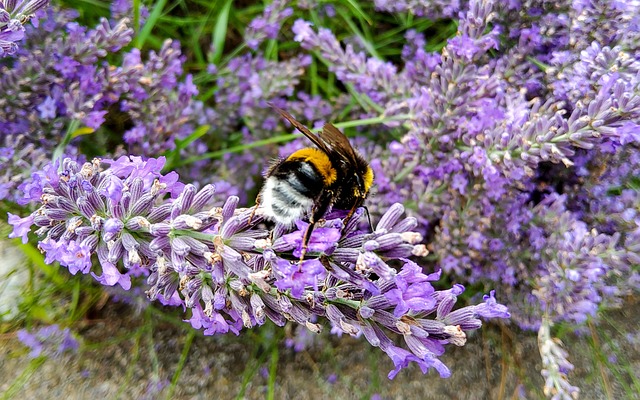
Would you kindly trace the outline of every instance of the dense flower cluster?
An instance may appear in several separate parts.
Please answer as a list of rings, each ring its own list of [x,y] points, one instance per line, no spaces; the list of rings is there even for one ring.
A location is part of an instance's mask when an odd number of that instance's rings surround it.
[[[375,5],[378,10],[392,12],[403,12],[407,11],[417,16],[426,17],[431,19],[448,18],[454,17],[462,8],[467,2],[463,0],[446,1],[438,0],[407,1],[403,0],[398,1],[380,0],[375,0]]]
[[[403,67],[371,57],[348,43],[343,48],[331,31],[299,19],[292,28],[302,47],[319,53],[337,77],[376,105],[365,115],[370,118],[382,112],[391,127],[400,122],[407,132],[401,140],[371,162],[376,174],[376,202],[370,208],[375,214],[397,201],[409,205],[409,212],[427,227],[428,246],[440,269],[468,280],[502,282],[501,292],[509,298],[514,320],[527,329],[542,329],[542,315],[551,323],[562,320],[579,324],[596,315],[599,306],[617,304],[624,295],[640,288],[638,234],[637,160],[640,131],[639,6],[637,2],[511,2],[505,7],[494,7],[498,2],[477,0],[466,5],[449,3],[450,7],[461,7],[458,34],[438,53],[426,53],[423,35],[407,31],[407,44],[402,52]],[[440,2],[375,2],[379,9],[391,12],[408,10],[418,15],[450,16],[457,10],[440,8]],[[549,357],[563,353],[548,351]]]
[[[535,299],[544,314],[557,317],[578,324],[584,323],[589,317],[596,317],[599,304],[607,304],[611,305],[620,300],[621,294],[628,293],[631,283],[622,285],[612,278],[619,276],[631,277],[636,275],[630,268],[636,260],[637,255],[620,245],[620,235],[599,233],[594,229],[590,230],[585,222],[580,220],[566,208],[566,197],[551,193],[533,209],[531,217],[533,222],[527,227],[525,242],[534,249],[527,257],[520,254],[512,258],[513,277],[528,277],[534,288],[529,299]],[[540,311],[517,296],[514,288],[505,290],[515,298],[511,305],[518,310],[520,326],[535,328],[540,327]],[[526,266],[537,267],[535,274]]]
[[[414,215],[431,228],[429,248],[443,270],[474,281],[487,279],[506,283],[515,303],[526,305],[536,299],[533,309],[514,315],[523,326],[537,328],[542,311],[552,307],[551,318],[581,321],[593,315],[604,297],[625,293],[607,284],[621,275],[637,283],[637,252],[618,236],[632,235],[637,230],[632,209],[637,203],[635,194],[627,192],[626,218],[631,223],[624,229],[592,233],[591,228],[603,229],[581,220],[590,217],[587,210],[565,210],[567,224],[559,225],[547,213],[555,195],[552,185],[559,183],[568,175],[545,172],[552,163],[560,163],[574,174],[589,179],[588,160],[601,165],[601,154],[636,153],[640,129],[639,62],[635,54],[637,5],[617,5],[610,8],[589,1],[577,8],[528,3],[494,10],[493,1],[472,1],[461,16],[458,32],[440,53],[425,53],[423,36],[408,32],[404,68],[365,55],[348,44],[343,48],[330,30],[319,28],[316,32],[309,23],[298,19],[292,28],[303,48],[320,52],[336,76],[379,105],[389,118],[398,117],[409,130],[400,143],[391,143],[387,153],[372,161],[377,183],[377,204],[383,208],[397,201],[413,204]],[[595,31],[587,27],[604,17],[624,21],[620,27],[611,26],[597,38],[585,39]],[[602,197],[591,191],[582,193],[592,207],[609,202],[606,193],[612,186],[599,188]],[[592,252],[594,259],[572,258],[569,266],[559,257],[571,248],[570,254]],[[541,6],[542,16],[527,15],[526,7]],[[499,43],[499,34],[507,34],[515,43]],[[543,252],[542,264],[527,255]],[[504,56],[488,57],[489,51],[502,50]],[[539,198],[548,195],[549,199],[538,206]],[[581,149],[588,150],[590,155],[579,157]],[[376,6],[391,11],[383,2]],[[562,187],[559,193],[576,189]],[[542,72],[538,65],[548,64]],[[523,284],[531,289],[523,292]],[[564,299],[557,303],[548,299]]]
[[[9,215],[14,231],[11,236],[26,238],[33,224],[38,227],[39,247],[46,254],[45,262],[57,261],[72,273],[90,274],[102,284],[130,289],[132,277],[145,276],[150,287],[147,292],[148,298],[190,309],[190,324],[206,334],[237,332],[243,327],[262,325],[267,317],[279,326],[291,319],[317,333],[322,327],[315,318],[326,318],[337,329],[352,335],[363,334],[371,344],[386,352],[395,364],[391,377],[414,361],[426,372],[433,366],[444,377],[450,372],[438,359],[447,344],[464,345],[467,331],[481,327],[480,318],[509,318],[506,307],[497,303],[491,293],[482,304],[452,311],[457,296],[465,290],[461,284],[439,292],[428,282],[439,279],[440,273],[427,275],[407,257],[426,255],[426,249],[420,243],[421,235],[412,231],[418,222],[413,218],[400,218],[405,209],[398,204],[391,207],[370,234],[356,230],[358,218],[352,218],[348,226],[343,227],[341,218],[328,219],[314,231],[305,261],[299,263],[304,222],[289,233],[279,224],[271,232],[255,227],[258,217],[250,224],[251,210],[237,208],[238,197],[229,197],[222,207],[210,207],[215,187],[207,185],[198,190],[192,185],[181,185],[175,173],[161,174],[164,158],[143,160],[133,157],[122,157],[116,160],[96,160],[82,165],[66,158],[60,166],[48,166],[41,181],[41,207],[25,218]],[[407,348],[399,347],[390,339],[389,334],[402,334]],[[391,260],[399,260],[400,267],[392,267]]]
[[[2,132],[0,198],[10,198],[23,204],[32,199],[18,197],[17,185],[26,178],[21,188],[31,184],[30,175],[44,166],[55,150],[55,156],[76,156],[78,140],[85,135],[96,135],[99,129],[119,135],[129,151],[141,155],[155,155],[175,148],[177,141],[186,137],[200,127],[206,128],[213,112],[194,99],[198,92],[189,74],[181,81],[184,60],[177,42],[166,41],[158,52],[151,51],[145,60],[137,48],[122,55],[122,65],[111,65],[106,61],[131,42],[133,32],[126,17],[113,23],[103,19],[95,29],[88,29],[73,21],[77,15],[72,11],[51,10],[42,19],[40,28],[29,33],[25,47],[16,53],[16,57],[9,63],[0,65],[0,90],[3,94],[0,104],[0,128]],[[191,145],[192,151],[202,150],[201,144],[196,140]],[[105,152],[95,143],[91,143],[92,151]],[[125,151],[121,147],[112,150],[115,156]]]

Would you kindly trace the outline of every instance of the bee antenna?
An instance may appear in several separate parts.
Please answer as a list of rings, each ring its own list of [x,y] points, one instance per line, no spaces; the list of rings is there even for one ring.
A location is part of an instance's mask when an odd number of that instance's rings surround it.
[[[362,207],[363,207],[366,213],[369,225],[371,232],[374,230],[372,224],[369,211],[367,207],[363,205]]]

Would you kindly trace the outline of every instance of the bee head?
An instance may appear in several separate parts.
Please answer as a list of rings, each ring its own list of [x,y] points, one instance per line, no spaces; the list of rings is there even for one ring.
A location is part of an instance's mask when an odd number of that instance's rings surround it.
[[[356,185],[354,189],[354,193],[355,197],[362,198],[366,197],[373,183],[374,173],[369,165],[365,165],[366,168],[356,171],[354,174]]]

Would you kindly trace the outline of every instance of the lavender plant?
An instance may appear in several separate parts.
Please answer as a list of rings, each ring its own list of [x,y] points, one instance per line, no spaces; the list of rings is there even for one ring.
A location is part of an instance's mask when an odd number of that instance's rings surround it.
[[[267,317],[279,325],[290,319],[316,331],[328,320],[337,332],[361,335],[391,356],[397,371],[411,362],[449,374],[437,359],[446,344],[464,345],[464,331],[479,327],[478,317],[507,317],[506,310],[489,295],[483,304],[450,311],[463,286],[437,292],[431,284],[442,272],[453,280],[496,287],[501,297],[508,298],[512,319],[525,329],[538,329],[549,393],[577,393],[565,378],[569,363],[550,333],[551,325],[564,321],[576,326],[596,317],[600,307],[616,305],[639,288],[638,152],[640,113],[639,7],[637,2],[528,0],[503,4],[490,0],[375,2],[375,9],[402,22],[408,14],[455,20],[459,31],[434,53],[432,38],[405,26],[404,47],[394,62],[380,58],[369,34],[344,37],[320,15],[342,11],[327,4],[317,13],[312,2],[299,2],[298,9],[283,1],[274,1],[243,30],[246,45],[183,79],[186,62],[177,41],[167,41],[146,56],[139,49],[121,50],[132,41],[127,2],[113,3],[111,20],[89,30],[76,22],[74,12],[51,10],[36,29],[26,26],[26,40],[9,60],[2,61],[0,124],[4,145],[0,154],[0,198],[42,205],[25,219],[11,213],[12,236],[26,239],[31,225],[36,225],[48,263],[57,261],[72,273],[90,274],[102,284],[138,290],[145,277],[150,298],[189,309],[189,323],[210,335],[263,324]],[[266,160],[279,150],[266,147],[222,155],[220,148],[241,149],[274,137],[279,122],[265,104],[270,101],[316,127],[329,120],[357,128],[369,136],[356,140],[368,157],[376,177],[369,211],[379,222],[372,233],[359,232],[356,218],[345,230],[337,214],[328,216],[325,225],[313,233],[312,256],[301,265],[295,263],[304,222],[289,233],[277,225],[271,232],[248,220],[248,211],[237,206],[250,203]],[[104,160],[87,163],[78,147],[85,134],[114,133],[121,147],[107,150]],[[162,174],[164,155],[192,185],[182,185],[174,173]],[[328,75],[310,84],[306,78],[325,66]],[[292,37],[302,48],[291,51],[292,44],[275,46]],[[282,156],[301,146],[295,142],[280,149]],[[403,335],[403,348],[389,340],[394,335]],[[402,203],[410,217],[401,220]]]
[[[506,307],[496,302],[493,292],[480,304],[452,311],[457,298],[465,289],[461,284],[447,290],[435,290],[430,282],[439,279],[440,273],[426,274],[409,257],[427,253],[419,234],[413,231],[417,223],[414,218],[401,218],[404,208],[399,204],[392,206],[370,234],[356,230],[357,217],[344,228],[340,218],[328,219],[314,232],[307,251],[312,256],[299,263],[304,223],[289,233],[279,224],[270,232],[249,223],[251,210],[237,208],[238,197],[229,197],[222,207],[210,207],[215,188],[209,184],[198,190],[192,185],[181,185],[175,173],[161,174],[164,158],[143,160],[135,157],[122,157],[116,160],[96,160],[82,165],[68,158],[63,161],[57,173],[52,165],[43,179],[41,206],[27,218],[9,217],[14,230],[11,236],[26,239],[32,225],[38,226],[39,247],[46,255],[45,262],[57,261],[72,273],[90,274],[103,285],[117,285],[129,290],[135,277],[145,276],[149,287],[147,296],[164,304],[183,306],[190,311],[189,323],[206,334],[234,332],[264,324],[267,318],[281,327],[290,319],[318,333],[323,327],[315,318],[327,320],[337,329],[351,335],[364,335],[371,345],[381,348],[392,360],[395,366],[390,378],[414,361],[425,372],[434,367],[444,378],[451,373],[438,359],[447,344],[464,346],[467,332],[481,327],[480,318],[509,318]],[[390,337],[396,334],[402,336],[406,347],[399,347]],[[401,263],[396,269],[390,265],[395,259]]]
[[[1,189],[2,198],[9,198],[22,204],[30,202],[29,192],[33,173],[43,168],[57,147],[69,156],[78,154],[75,145],[66,146],[73,137],[87,133],[87,129],[82,129],[81,122],[87,125],[89,133],[103,122],[106,111],[102,108],[108,105],[106,94],[103,90],[106,83],[106,76],[103,71],[98,72],[98,61],[103,59],[111,51],[116,51],[130,41],[132,32],[124,22],[112,29],[105,20],[94,30],[88,30],[71,21],[78,15],[74,11],[55,12],[49,9],[38,29],[28,33],[26,47],[16,53],[16,58],[9,63],[0,64],[2,75],[0,82],[1,100],[0,125],[2,132],[2,172]],[[20,196],[16,189],[19,184],[27,196]]]

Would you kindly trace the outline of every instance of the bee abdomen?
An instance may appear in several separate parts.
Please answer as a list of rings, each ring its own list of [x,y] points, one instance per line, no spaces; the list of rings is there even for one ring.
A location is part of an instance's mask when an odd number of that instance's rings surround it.
[[[323,177],[309,161],[283,161],[270,172],[261,195],[261,206],[263,210],[263,215],[268,219],[274,220],[286,225],[292,225],[296,220],[301,218],[313,207],[315,200],[324,188]]]

